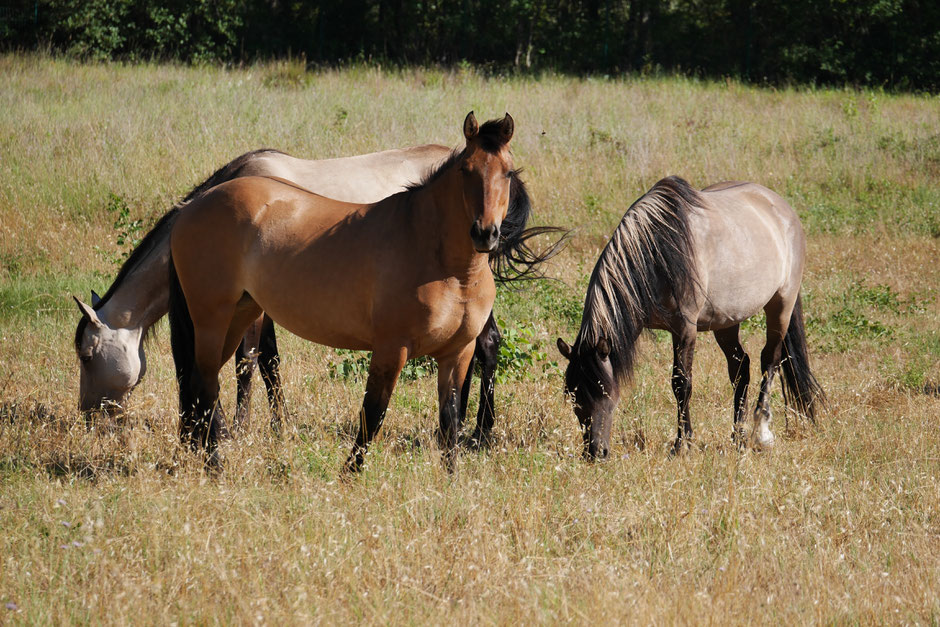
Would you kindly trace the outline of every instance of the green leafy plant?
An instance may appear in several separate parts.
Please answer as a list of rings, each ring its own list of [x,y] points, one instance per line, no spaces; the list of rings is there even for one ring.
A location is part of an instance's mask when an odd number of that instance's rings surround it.
[[[521,329],[507,325],[505,321],[499,320],[498,324],[502,330],[502,338],[499,348],[496,378],[497,382],[502,383],[513,380],[529,379],[534,378],[537,364],[542,363],[541,372],[558,371],[557,361],[548,361],[548,356],[535,336],[534,330],[530,327],[525,327]]]
[[[367,378],[371,359],[371,352],[356,351],[344,349],[336,349],[335,353],[339,359],[328,364],[328,374],[331,379],[338,379],[358,381],[363,381]],[[408,361],[402,370],[400,380],[412,381],[433,374],[437,372],[437,365],[434,359],[428,356],[423,356]]]
[[[531,328],[519,328],[508,325],[500,319],[499,324],[502,331],[502,339],[499,346],[496,379],[499,383],[515,380],[532,379],[537,372],[559,371],[557,361],[549,361],[547,353],[540,344]],[[371,352],[335,349],[337,359],[328,364],[328,375],[332,379],[363,381],[367,378],[371,357]],[[400,376],[400,380],[413,381],[437,373],[437,365],[435,360],[428,356],[408,360]],[[541,370],[537,368],[542,363]]]
[[[117,253],[105,250],[95,245],[95,250],[102,255],[112,263],[119,266],[127,259],[136,246],[140,243],[144,229],[144,220],[140,218],[131,218],[130,208],[125,200],[113,192],[109,192],[106,212],[114,217],[112,227],[115,233],[115,243],[119,249]]]

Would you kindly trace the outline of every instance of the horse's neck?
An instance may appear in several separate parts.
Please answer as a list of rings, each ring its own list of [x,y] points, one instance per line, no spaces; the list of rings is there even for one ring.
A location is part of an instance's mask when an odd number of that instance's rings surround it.
[[[142,262],[124,277],[121,283],[105,303],[98,311],[99,317],[109,326],[113,328],[138,329],[144,332],[159,320],[168,310],[169,278],[169,247],[167,243],[155,248]]]
[[[455,175],[449,172],[442,175],[436,180],[423,189],[418,191],[413,202],[415,214],[411,218],[418,228],[418,238],[430,240],[436,239],[440,241],[440,245],[434,247],[436,255],[442,263],[447,274],[462,279],[471,277],[488,268],[488,255],[475,251],[470,236],[470,222],[462,207],[462,193],[458,185],[447,178]]]

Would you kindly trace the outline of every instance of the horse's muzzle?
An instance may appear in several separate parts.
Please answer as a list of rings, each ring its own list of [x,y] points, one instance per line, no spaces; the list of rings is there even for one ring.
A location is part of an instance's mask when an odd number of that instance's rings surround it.
[[[583,450],[583,457],[585,461],[592,462],[600,462],[606,460],[609,455],[609,449],[606,445],[602,445],[595,443],[588,443]]]
[[[487,227],[482,227],[478,219],[472,225],[470,231],[470,236],[476,251],[483,253],[492,252],[496,247],[499,241],[500,229],[498,225],[494,224]]]

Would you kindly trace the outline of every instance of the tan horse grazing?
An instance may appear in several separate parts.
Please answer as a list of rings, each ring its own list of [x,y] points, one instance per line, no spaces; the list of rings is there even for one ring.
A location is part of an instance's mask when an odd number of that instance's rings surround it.
[[[429,354],[438,361],[439,437],[448,467],[452,469],[461,409],[460,394],[478,337],[492,308],[496,288],[488,257],[497,248],[510,197],[510,183],[515,174],[508,145],[514,130],[511,116],[479,126],[471,112],[464,121],[465,149],[455,153],[420,184],[370,206],[345,203],[314,194],[283,180],[247,176],[222,184],[197,199],[177,219],[171,234],[170,297],[171,340],[180,388],[181,437],[193,446],[205,445],[211,462],[218,463],[217,446],[225,425],[218,404],[218,372],[234,352],[246,328],[264,311],[281,326],[306,339],[339,348],[373,350],[357,439],[345,467],[359,471],[370,441],[381,425],[393,389],[407,359]]]
[[[825,397],[809,366],[800,295],[806,245],[799,219],[787,202],[771,190],[753,183],[722,183],[697,191],[681,178],[669,177],[660,181],[628,209],[597,262],[588,287],[581,327],[572,347],[559,338],[558,349],[569,361],[565,377],[565,391],[573,400],[582,431],[585,456],[590,459],[607,457],[614,408],[620,395],[620,384],[632,374],[637,339],[644,328],[669,330],[672,334],[674,358],[672,385],[678,406],[678,434],[672,449],[677,453],[692,435],[689,405],[693,356],[697,332],[712,330],[727,359],[729,377],[735,387],[733,439],[742,446],[749,379],[749,359],[739,340],[739,324],[763,309],[766,314],[766,343],[761,354],[762,377],[751,440],[756,448],[769,448],[775,443],[770,424],[769,394],[775,373],[782,361],[784,402],[813,420]]]

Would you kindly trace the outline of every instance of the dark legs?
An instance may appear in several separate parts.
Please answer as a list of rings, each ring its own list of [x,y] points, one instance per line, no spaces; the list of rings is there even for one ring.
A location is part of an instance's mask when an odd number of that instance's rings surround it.
[[[274,323],[270,317],[264,315],[261,329],[258,360],[260,372],[265,385],[269,404],[272,413],[271,420],[271,427],[275,434],[279,432],[284,416],[286,406],[279,374],[279,354],[275,334]]]
[[[474,344],[469,344],[459,353],[451,357],[438,359],[438,367],[439,425],[438,436],[439,445],[443,453],[443,460],[446,468],[451,472],[455,469],[457,438],[462,412],[465,408],[461,401],[460,392],[466,388],[465,379],[474,356]]]
[[[233,432],[246,423],[250,414],[250,402],[253,370],[257,364],[266,388],[269,405],[272,413],[271,424],[272,431],[279,432],[285,406],[285,402],[279,376],[279,357],[273,321],[265,314],[250,326],[236,352],[237,396],[237,408],[233,423]]]
[[[766,342],[761,354],[761,369],[762,375],[759,396],[754,411],[754,426],[751,436],[751,446],[758,450],[771,449],[776,439],[770,429],[771,413],[769,404],[770,390],[777,370],[781,362],[783,350],[783,340],[787,333],[791,314],[795,303],[787,303],[779,294],[765,306],[765,311],[767,323]]]
[[[258,349],[261,331],[261,321],[260,319],[251,324],[241,341],[235,353],[235,360],[237,391],[236,409],[232,424],[232,432],[236,433],[243,425],[247,424],[250,414],[250,405],[252,386],[252,376],[258,361]]]
[[[772,448],[775,442],[775,438],[769,427],[772,415],[769,404],[770,391],[776,371],[780,364],[782,356],[783,338],[785,331],[781,333],[777,330],[772,330],[768,322],[767,341],[761,353],[761,366],[762,376],[759,396],[754,411],[754,428],[751,435],[751,445],[757,449],[767,449]]]
[[[220,464],[218,449],[219,441],[227,435],[224,423],[224,417],[218,403],[219,384],[217,375],[213,378],[196,370],[188,382],[180,381],[180,439],[195,451],[204,446],[207,453],[207,465],[218,468]]]
[[[501,335],[491,312],[482,331],[476,340],[475,349],[467,369],[461,393],[459,415],[462,419],[466,413],[475,359],[479,359],[481,364],[481,385],[476,427],[471,437],[471,442],[483,447],[490,445],[491,432],[495,419],[495,403],[494,398],[495,376],[498,358],[498,353]]]
[[[265,314],[263,322],[256,322],[249,328],[236,352],[237,396],[237,408],[233,423],[233,432],[246,423],[249,417],[253,369],[257,365],[264,381],[272,414],[271,422],[272,430],[277,432],[283,419],[286,405],[279,376],[279,355],[273,321]],[[468,365],[459,397],[458,417],[461,423],[466,414],[475,359],[479,359],[481,366],[481,386],[477,422],[471,441],[482,446],[488,445],[495,420],[495,402],[494,398],[495,378],[501,334],[491,313],[475,343],[475,350]]]
[[[714,334],[717,341],[727,360],[729,381],[734,385],[733,428],[732,441],[740,447],[744,447],[745,439],[744,427],[747,407],[747,396],[750,379],[749,367],[750,360],[739,340],[739,324],[726,329],[716,330]]]
[[[692,388],[692,366],[696,336],[696,327],[687,325],[678,331],[672,333],[674,358],[672,381],[672,388],[677,401],[678,409],[677,416],[678,428],[677,437],[671,451],[673,455],[680,453],[684,443],[691,442],[692,428],[689,412],[689,404]]]
[[[359,413],[360,428],[345,467],[347,471],[356,472],[360,471],[370,443],[382,424],[392,392],[407,358],[407,351],[403,348],[385,351],[375,350],[371,360],[364,401]]]

